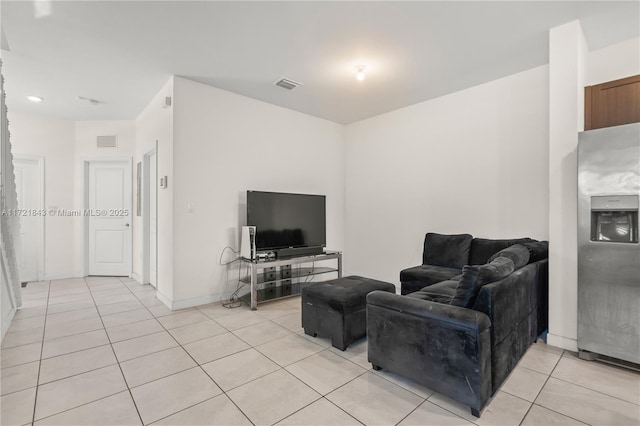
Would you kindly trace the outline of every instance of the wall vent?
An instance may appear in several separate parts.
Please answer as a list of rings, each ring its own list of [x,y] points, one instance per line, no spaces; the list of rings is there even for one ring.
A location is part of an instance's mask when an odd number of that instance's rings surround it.
[[[284,78],[282,78],[275,82],[274,83],[275,85],[283,88],[287,90],[292,90],[304,84],[292,80]]]
[[[117,147],[117,136],[113,135],[114,136],[97,136],[97,147],[100,148],[113,148]]]

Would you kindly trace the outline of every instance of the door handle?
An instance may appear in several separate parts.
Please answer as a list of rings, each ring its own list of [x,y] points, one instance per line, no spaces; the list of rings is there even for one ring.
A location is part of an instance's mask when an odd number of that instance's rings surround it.
[[[128,227],[131,225],[128,223],[126,223],[125,226]]]

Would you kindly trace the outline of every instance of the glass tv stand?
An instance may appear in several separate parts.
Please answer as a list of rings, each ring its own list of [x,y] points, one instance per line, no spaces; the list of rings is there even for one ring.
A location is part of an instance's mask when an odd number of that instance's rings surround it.
[[[327,274],[327,279],[333,279],[337,273],[337,278],[342,278],[342,253],[337,251],[327,251],[321,254],[268,260],[254,260],[242,259],[242,263],[247,266],[250,272],[247,277],[241,278],[241,283],[250,284],[251,291],[241,298],[250,305],[252,310],[257,310],[257,304],[277,299],[299,295],[305,286],[317,281],[311,281],[317,276]],[[326,266],[327,261],[336,260],[336,267]],[[324,262],[321,266],[315,264],[319,262]]]

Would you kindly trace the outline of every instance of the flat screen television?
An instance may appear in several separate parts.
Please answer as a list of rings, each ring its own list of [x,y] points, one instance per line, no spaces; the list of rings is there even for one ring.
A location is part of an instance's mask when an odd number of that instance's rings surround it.
[[[255,243],[257,252],[275,252],[278,257],[296,256],[321,253],[326,245],[326,197],[322,195],[315,195],[254,191],[249,190],[247,194],[247,225],[256,227]]]

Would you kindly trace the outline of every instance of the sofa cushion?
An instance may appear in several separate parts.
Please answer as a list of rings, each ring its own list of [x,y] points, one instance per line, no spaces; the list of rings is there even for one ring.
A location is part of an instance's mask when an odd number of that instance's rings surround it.
[[[463,273],[460,281],[451,281],[457,283],[454,295],[450,303],[453,305],[467,308],[472,306],[480,289],[482,286],[499,280],[509,275],[515,270],[515,266],[512,260],[506,257],[498,257],[490,263],[483,265],[467,265],[463,267]]]
[[[530,257],[530,252],[524,245],[520,244],[515,244],[502,250],[491,256],[488,262],[489,263],[499,257],[506,257],[510,259],[514,262],[515,268],[516,270],[528,264]]]
[[[453,281],[443,281],[424,288],[406,296],[409,297],[441,303],[450,304],[451,300],[452,300],[456,290],[457,282]]]
[[[421,288],[447,280],[456,275],[460,274],[460,269],[449,268],[432,265],[422,265],[406,269],[400,272],[400,280],[402,284],[401,294],[408,294],[421,289]]]
[[[524,247],[528,249],[530,255],[529,262],[530,263],[536,262],[548,258],[548,241],[538,241],[540,242],[521,243]]]
[[[512,245],[533,242],[537,241],[530,238],[508,239],[502,239],[498,240],[492,239],[474,238],[471,245],[468,264],[473,265],[482,265],[487,263],[490,257],[499,251]]]
[[[427,233],[424,240],[423,261],[423,265],[432,265],[450,268],[455,268],[460,269],[469,262],[469,254],[473,237],[468,234],[447,235],[434,233]]]

